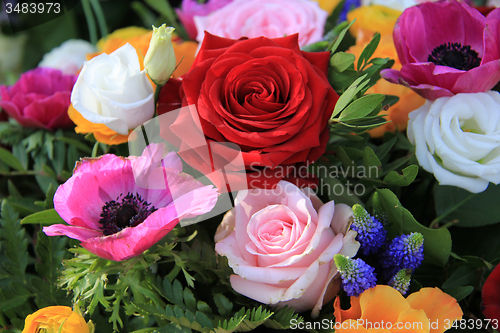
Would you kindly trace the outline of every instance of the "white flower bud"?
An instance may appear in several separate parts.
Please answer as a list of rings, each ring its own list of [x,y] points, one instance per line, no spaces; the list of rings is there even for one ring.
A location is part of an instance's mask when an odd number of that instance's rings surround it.
[[[144,59],[144,66],[151,79],[158,85],[162,85],[167,82],[175,69],[176,65],[176,59],[171,39],[174,28],[170,27],[166,27],[166,24],[164,24],[158,28],[153,26],[153,33],[148,50]]]

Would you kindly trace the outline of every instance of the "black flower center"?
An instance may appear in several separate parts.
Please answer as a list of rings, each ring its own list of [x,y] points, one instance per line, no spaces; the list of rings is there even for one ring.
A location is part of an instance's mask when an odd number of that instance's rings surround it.
[[[149,203],[141,198],[139,194],[134,194],[128,193],[125,197],[121,198],[122,194],[115,200],[108,201],[103,207],[99,222],[102,226],[100,228],[105,236],[111,235],[118,232],[127,227],[134,227],[141,223],[151,214],[157,209]]]
[[[461,70],[467,71],[480,65],[481,59],[476,51],[472,49],[470,45],[466,45],[462,46],[461,43],[449,43],[449,42],[436,47],[428,57],[428,61],[438,65],[446,66],[455,68]]]

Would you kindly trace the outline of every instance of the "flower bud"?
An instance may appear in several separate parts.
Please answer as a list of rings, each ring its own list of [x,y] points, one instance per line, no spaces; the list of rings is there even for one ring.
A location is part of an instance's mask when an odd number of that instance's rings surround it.
[[[153,26],[153,33],[148,50],[144,59],[144,66],[151,79],[158,85],[164,85],[169,79],[176,67],[176,59],[171,40],[174,28],[170,27],[166,27],[166,24],[164,24],[158,28]]]

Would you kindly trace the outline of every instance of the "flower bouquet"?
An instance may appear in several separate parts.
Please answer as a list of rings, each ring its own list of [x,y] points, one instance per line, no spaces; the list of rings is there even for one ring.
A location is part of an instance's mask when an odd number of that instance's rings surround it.
[[[442,332],[447,331],[498,332],[500,316],[500,85],[500,3],[493,1],[222,0],[169,2],[158,0],[140,2],[87,0],[50,3],[5,0],[0,18],[0,332],[268,332],[272,331],[325,332]]]

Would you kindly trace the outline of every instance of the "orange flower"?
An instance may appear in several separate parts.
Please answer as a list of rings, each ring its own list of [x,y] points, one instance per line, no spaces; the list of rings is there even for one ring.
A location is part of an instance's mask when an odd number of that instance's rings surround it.
[[[374,329],[380,328],[380,332],[390,333],[403,330],[415,333],[441,333],[450,328],[454,320],[462,319],[463,312],[455,299],[437,288],[423,288],[419,291],[410,295],[406,299],[394,288],[384,285],[379,285],[367,290],[358,297],[351,297],[351,308],[347,310],[341,310],[338,296],[334,303],[334,313],[336,320],[336,333],[351,332],[370,332]]]
[[[383,36],[392,36],[393,29],[398,18],[402,12],[388,7],[377,5],[372,5],[368,6],[361,6],[351,11],[346,15],[349,22],[356,20],[349,30],[356,38],[356,44],[363,44],[369,42],[375,33],[378,32]]]
[[[393,95],[399,97],[399,101],[393,105],[387,110],[382,110],[379,114],[385,114],[386,118],[389,122],[368,132],[373,137],[382,137],[385,132],[393,132],[397,130],[402,131],[406,129],[408,121],[408,114],[421,106],[425,103],[425,99],[409,88],[404,86],[391,83],[381,78],[376,84],[367,91],[367,94],[377,93],[382,94]],[[395,63],[392,68],[395,69],[400,69],[401,67],[393,41],[392,36],[388,35],[382,37],[373,57],[394,59]],[[361,44],[357,44],[351,47],[348,52],[352,53],[358,58],[368,42]]]
[[[80,313],[73,311],[70,307],[64,306],[49,306],[41,309],[32,314],[27,316],[25,320],[25,326],[22,333],[36,333],[41,331],[49,333],[54,333],[58,332],[65,333],[90,333],[94,331],[92,322],[86,323]]]
[[[68,109],[68,115],[71,120],[76,124],[75,132],[82,134],[93,133],[95,139],[99,142],[110,145],[117,145],[128,141],[128,135],[122,135],[112,130],[103,124],[93,123],[85,119],[71,104]]]
[[[136,49],[139,59],[143,60],[148,50],[153,31],[148,29],[137,27],[127,27],[115,31],[99,41],[97,45],[99,52],[87,55],[88,60],[102,53],[110,54],[111,53],[127,43],[131,44]],[[187,73],[193,64],[198,43],[191,41],[182,41],[177,35],[173,34],[172,43],[175,55],[177,60],[181,61],[179,65],[172,75],[173,78],[177,78]],[[141,60],[141,70],[144,69],[143,62]]]

